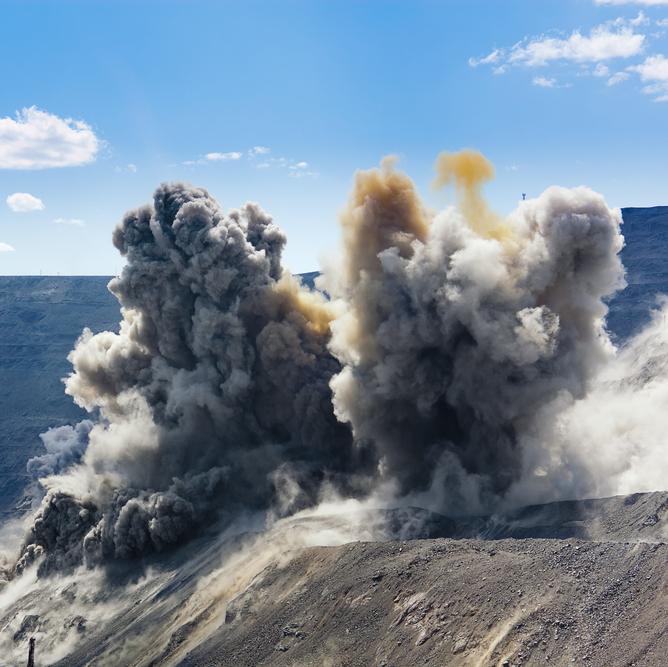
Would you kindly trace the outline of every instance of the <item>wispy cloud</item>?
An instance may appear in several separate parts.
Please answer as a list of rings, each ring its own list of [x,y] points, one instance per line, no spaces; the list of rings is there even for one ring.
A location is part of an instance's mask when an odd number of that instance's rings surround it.
[[[545,35],[527,38],[506,49],[496,48],[486,56],[468,59],[471,67],[489,66],[495,74],[505,74],[510,68],[519,67],[527,69],[544,68],[558,65],[561,77],[570,75],[574,77],[591,76],[605,80],[607,86],[612,87],[630,79],[630,72],[636,72],[646,84],[642,92],[654,96],[656,101],[668,101],[668,59],[661,55],[649,56],[642,62],[649,40],[659,37],[653,33],[644,34],[641,27],[653,23],[642,10],[634,18],[620,17],[595,26],[587,33],[578,29],[566,35]],[[560,83],[551,72],[532,77],[532,85],[544,88],[571,88],[571,83]],[[636,2],[635,4],[651,5],[668,4],[666,0],[657,2]],[[629,2],[600,2],[597,4],[633,4]]]
[[[0,253],[7,252],[14,252],[15,248],[9,244],[8,243],[0,242]]]
[[[312,170],[307,162],[303,161],[288,165],[289,174],[291,177],[296,178],[309,177],[314,178],[320,175],[318,173]]]
[[[650,24],[650,20],[645,13],[641,9],[635,18],[619,17],[609,22],[609,25],[620,27],[629,26],[636,27],[645,26]]]
[[[553,61],[569,61],[579,63],[594,63],[619,58],[627,58],[641,53],[646,37],[627,27],[619,29],[605,25],[593,28],[588,36],[576,31],[566,38],[544,37],[533,39],[523,44],[514,45],[508,56],[508,63],[512,65],[525,65],[531,67],[543,66]]]
[[[60,225],[73,226],[81,227],[85,226],[85,222],[83,220],[75,218],[57,218],[53,220],[53,222]]]
[[[628,71],[637,73],[642,81],[648,84],[643,88],[643,92],[648,95],[654,96],[654,100],[658,102],[668,102],[668,58],[661,54],[647,57],[644,62],[638,65],[627,68]]]
[[[266,170],[274,168],[284,170],[292,177],[316,177],[320,174],[313,170],[306,161],[272,155],[269,147],[257,145],[245,151],[213,152],[207,153],[196,160],[191,160],[181,163],[187,166],[191,166],[223,162],[235,162],[240,161],[245,157],[247,163],[260,170]]]
[[[43,210],[45,207],[41,199],[29,193],[17,192],[8,196],[6,199],[7,206],[14,212],[22,213]]]
[[[32,106],[17,112],[14,118],[8,117],[0,118],[0,169],[10,169],[31,170],[84,165],[94,160],[102,144],[88,124],[80,120],[64,119]]]
[[[508,49],[496,49],[486,56],[478,58],[470,58],[469,63],[473,68],[482,65],[494,65],[497,72],[502,71],[511,66],[542,67],[554,62],[593,63],[601,63],[618,58],[629,58],[642,52],[646,38],[643,34],[635,31],[633,20],[619,19],[595,27],[586,35],[577,30],[566,37],[545,35],[525,39]]]
[[[207,153],[204,157],[205,160],[214,162],[221,161],[235,161],[240,159],[243,153],[231,151],[233,152],[213,152]]]
[[[532,79],[532,85],[545,88],[569,88],[573,84],[567,83],[559,83],[558,79],[551,77],[537,76]]]
[[[553,78],[548,78],[541,76],[537,76],[539,77],[534,77],[532,81],[533,85],[540,87],[549,88],[553,88],[557,86],[557,81]]]
[[[630,78],[629,74],[625,72],[617,72],[610,76],[605,84],[610,87],[614,86],[626,81]]]
[[[138,170],[138,166],[133,163],[128,163],[127,165],[123,166],[116,166],[114,170],[118,173],[125,173],[123,172],[132,173],[136,173]]]
[[[504,55],[503,51],[499,49],[495,49],[487,55],[479,58],[471,57],[468,62],[471,67],[476,67],[482,65],[490,65],[498,63],[502,59]]]
[[[607,87],[611,87],[617,85],[629,79],[630,75],[626,72],[622,71],[611,73],[610,68],[602,63],[598,63],[595,68],[591,71],[591,75],[598,78],[605,78]]]
[[[271,157],[256,165],[256,168],[261,169],[277,168],[286,170],[289,176],[295,178],[301,178],[305,177],[316,178],[319,176],[319,172],[313,170],[308,162],[304,161],[298,161],[290,158],[280,157]]]
[[[194,160],[188,160],[183,162],[184,165],[189,166],[205,164],[209,163],[222,162],[237,161],[242,157],[243,153],[236,151],[230,151],[226,152],[209,152]]]

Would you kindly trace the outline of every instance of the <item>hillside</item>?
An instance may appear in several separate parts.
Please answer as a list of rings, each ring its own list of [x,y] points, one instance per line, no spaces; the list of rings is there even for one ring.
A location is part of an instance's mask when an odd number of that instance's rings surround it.
[[[336,547],[306,549],[286,567],[273,566],[236,600],[228,613],[230,620],[211,638],[178,663],[184,667],[216,665],[341,665],[363,667],[369,665],[573,665],[660,665],[668,650],[665,620],[668,610],[668,546],[660,545],[545,540],[504,540],[496,542],[440,540],[355,544]]]
[[[66,357],[84,327],[89,326],[93,331],[116,330],[119,319],[117,302],[106,288],[109,278],[105,277],[0,277],[0,415],[0,451],[2,455],[0,470],[0,511],[8,510],[17,502],[28,479],[26,472],[26,461],[42,449],[39,434],[51,427],[74,422],[84,415],[65,394],[61,380],[71,369]]]
[[[627,287],[624,291],[611,300],[607,326],[619,340],[623,340],[640,328],[648,321],[648,313],[656,303],[656,295],[660,293],[668,293],[668,205],[648,208],[622,208],[624,224],[622,230],[626,242],[621,257],[626,270]]]
[[[346,667],[436,665],[563,665],[661,667],[668,649],[668,532],[668,493],[653,493],[591,501],[546,504],[507,515],[462,522],[416,509],[307,512],[279,521],[262,535],[210,532],[177,550],[107,572],[80,571],[54,579],[35,580],[27,573],[29,585],[4,595],[0,655],[11,656],[17,665],[26,654],[29,635],[37,636],[37,655],[41,663],[67,667],[102,666],[147,667],[156,665],[191,667],[277,665]]]

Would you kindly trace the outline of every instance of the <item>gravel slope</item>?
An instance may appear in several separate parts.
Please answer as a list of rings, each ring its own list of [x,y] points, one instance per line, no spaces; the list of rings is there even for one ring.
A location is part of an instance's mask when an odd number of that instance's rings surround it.
[[[31,589],[0,614],[0,624],[13,639],[7,646],[23,657],[29,635],[20,631],[29,620],[38,636],[38,656],[71,643],[66,658],[44,662],[64,667],[104,666],[153,667],[255,666],[262,665],[352,667],[358,666],[471,665],[482,666],[551,665],[641,666],[664,667],[668,650],[668,493],[652,493],[590,501],[563,502],[525,508],[509,515],[458,521],[416,509],[288,518],[265,539],[254,542],[250,534],[227,541],[205,535],[179,550],[109,575],[116,584],[96,589],[85,583],[90,574],[73,573],[74,580],[43,580],[43,594]],[[373,541],[380,526],[391,533],[434,538]],[[338,534],[331,546],[295,546],[329,543],[315,540]],[[350,542],[346,534],[364,535],[366,541]],[[40,601],[46,593],[48,614]],[[67,630],[76,619],[78,631]]]
[[[397,665],[598,665],[605,667],[628,665],[665,665],[668,652],[668,580],[666,574],[668,548],[665,544],[596,542],[540,539],[487,541],[441,540],[355,544],[338,547],[308,549],[285,567],[272,567],[228,609],[224,628],[180,663],[184,667],[211,665],[326,665],[336,666]]]

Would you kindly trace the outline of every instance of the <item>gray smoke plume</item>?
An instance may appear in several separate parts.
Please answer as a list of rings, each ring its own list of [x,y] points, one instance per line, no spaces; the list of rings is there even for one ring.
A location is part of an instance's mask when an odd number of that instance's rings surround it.
[[[225,215],[205,190],[177,184],[161,186],[155,194],[154,205],[128,213],[114,233],[113,242],[128,262],[123,271],[109,286],[120,302],[123,317],[119,334],[84,332],[69,357],[75,371],[66,379],[66,390],[80,406],[101,416],[95,425],[78,425],[76,433],[86,433],[89,442],[80,464],[40,480],[47,492],[26,543],[20,569],[42,552],[48,556],[41,566],[46,570],[55,565],[137,555],[174,544],[214,516],[244,509],[265,508],[284,493],[285,478],[297,489],[284,509],[294,510],[314,502],[322,481],[351,483],[357,464],[349,429],[334,418],[328,381],[340,367],[326,349],[331,307],[321,295],[308,291],[282,269],[281,255],[286,238],[269,216],[253,203]],[[62,452],[51,451],[30,465],[34,471],[54,473],[63,467]]]
[[[605,330],[605,298],[623,285],[621,217],[589,188],[551,188],[503,219],[491,213],[480,196],[480,185],[494,174],[491,165],[477,152],[439,156],[437,186],[455,184],[460,204],[436,214],[422,204],[410,179],[395,170],[391,161],[356,176],[352,197],[342,216],[343,254],[340,264],[324,273],[321,284],[332,300],[303,287],[281,267],[285,237],[268,215],[253,203],[225,215],[206,191],[179,184],[161,186],[152,206],[128,213],[113,235],[114,243],[128,261],[121,275],[109,284],[121,305],[120,333],[83,334],[69,358],[75,370],[66,381],[66,393],[99,419],[61,434],[63,442],[84,430],[88,444],[54,448],[32,465],[46,493],[23,548],[19,571],[39,557],[42,569],[134,557],[176,545],[203,526],[257,509],[284,516],[318,503],[327,493],[346,498],[382,498],[397,505],[411,500],[439,511],[462,513],[484,511],[504,502],[530,502],[548,488],[550,499],[600,489],[586,461],[598,459],[563,443],[587,406],[607,401],[601,374],[619,362]]]
[[[448,469],[438,480],[444,509],[454,512],[489,509],[523,473],[521,435],[529,428],[538,410],[564,392],[575,398],[583,397],[595,371],[613,351],[603,327],[606,310],[603,299],[623,285],[623,271],[618,255],[622,245],[619,213],[608,209],[602,197],[585,188],[570,190],[552,187],[535,200],[525,202],[505,221],[491,213],[478,193],[480,184],[494,173],[491,165],[477,152],[439,156],[437,186],[454,181],[460,193],[460,206],[434,216],[423,207],[411,181],[386,162],[381,169],[358,173],[350,202],[342,217],[345,250],[342,269],[324,279],[327,291],[344,304],[342,315],[333,322],[330,348],[344,367],[332,382],[336,416],[352,425],[355,440],[374,447],[381,478],[393,482],[401,496],[431,488],[441,467]],[[474,494],[462,488],[474,482]]]
[[[29,459],[27,466],[28,473],[36,480],[65,471],[69,467],[79,462],[87,448],[89,434],[95,423],[89,420],[84,420],[73,427],[68,425],[50,429],[39,436],[47,453]]]

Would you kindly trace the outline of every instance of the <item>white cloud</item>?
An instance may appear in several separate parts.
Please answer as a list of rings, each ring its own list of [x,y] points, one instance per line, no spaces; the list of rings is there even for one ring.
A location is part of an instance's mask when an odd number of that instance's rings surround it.
[[[53,222],[57,224],[69,226],[75,226],[82,227],[86,224],[83,220],[74,218],[56,218]]]
[[[631,77],[627,72],[618,72],[610,76],[606,83],[607,86],[614,86],[627,80]]]
[[[304,161],[299,162],[290,164],[288,167],[288,173],[290,177],[299,178],[306,177],[317,178],[319,175],[319,173],[310,169],[308,163]]]
[[[0,118],[0,169],[41,169],[84,165],[94,160],[102,144],[89,125],[80,120],[64,119],[32,106],[19,111],[14,118],[8,117]]]
[[[297,178],[306,177],[312,177],[314,178],[319,176],[319,172],[313,171],[310,167],[309,163],[305,161],[297,161],[280,156],[278,157],[268,157],[263,162],[256,164],[256,169],[268,169],[274,167],[280,169],[286,169],[289,176]]]
[[[602,25],[593,28],[588,36],[576,31],[566,38],[546,37],[535,38],[525,43],[516,44],[511,50],[507,59],[510,64],[523,65],[531,67],[543,66],[554,61],[568,61],[580,63],[591,62],[599,62],[617,58],[629,58],[642,52],[646,36],[635,32],[631,28],[611,29],[609,25]]]
[[[540,87],[549,88],[553,88],[557,81],[553,78],[548,78],[540,76],[538,77],[534,77],[532,81],[533,85]]]
[[[637,72],[643,81],[664,81],[668,82],[668,59],[662,54],[647,57],[642,64],[628,68],[630,71]]]
[[[15,248],[9,244],[8,243],[0,242],[0,253],[5,252],[14,252]]]
[[[196,160],[191,160],[181,163],[187,166],[199,165],[223,161],[238,161],[245,156],[246,162],[252,164],[255,168],[264,170],[274,168],[287,170],[288,174],[293,177],[318,177],[319,173],[311,170],[308,161],[299,161],[281,156],[270,156],[271,151],[269,147],[257,145],[250,148],[243,152],[208,152]],[[255,159],[261,156],[261,160]]]
[[[628,71],[637,73],[642,81],[650,84],[642,88],[645,94],[654,96],[655,101],[660,102],[664,102],[668,101],[668,58],[661,54],[647,57],[643,63],[633,66],[627,68]]]
[[[211,152],[207,153],[195,160],[188,160],[183,162],[182,165],[191,166],[217,162],[237,161],[242,157],[243,153],[236,151],[231,151],[227,152]]]
[[[560,72],[566,72],[578,77],[586,74],[606,80],[607,86],[614,86],[628,79],[630,71],[636,71],[642,75],[641,70],[651,59],[647,59],[644,64],[615,72],[610,65],[611,61],[635,59],[644,53],[649,37],[637,29],[651,22],[641,10],[635,18],[617,18],[594,27],[587,33],[577,30],[565,35],[544,35],[526,38],[507,49],[496,49],[484,57],[469,59],[469,66],[489,65],[494,74],[504,74],[512,67],[538,68],[561,64]],[[533,85],[545,88],[570,88],[570,83],[560,84],[550,73],[533,77]],[[646,94],[668,95],[668,83],[657,92],[657,84],[663,85],[663,79],[647,78],[653,87],[645,87]],[[569,71],[562,66],[569,64],[574,67]]]
[[[542,76],[537,76],[532,79],[532,84],[539,87],[548,88],[567,88],[571,86],[571,84],[559,84],[555,78],[550,78]]]
[[[41,199],[28,193],[17,192],[8,196],[6,199],[7,206],[14,212],[29,212],[43,210],[45,207]]]
[[[666,27],[668,27],[668,18],[664,19],[660,19],[656,21],[656,25],[663,28]]]
[[[123,166],[116,166],[114,170],[115,170],[116,173],[122,173],[126,172],[131,173],[135,173],[139,170],[138,169],[136,165],[132,163],[128,163],[127,165]]]
[[[260,155],[265,155],[271,152],[269,147],[263,146],[253,146],[248,152],[249,156],[254,157]]]
[[[471,57],[468,62],[471,67],[476,67],[480,65],[485,65],[498,63],[504,53],[500,49],[496,49],[486,56],[478,58]]]
[[[288,174],[290,177],[297,178],[309,177],[310,178],[317,178],[319,175],[319,173],[314,171],[290,171]]]
[[[234,161],[238,160],[242,157],[242,153],[238,152],[212,152],[205,154],[204,158],[208,161]]]
[[[609,22],[608,26],[609,25],[620,27],[627,26],[637,27],[647,25],[651,22],[650,21],[644,12],[641,10],[635,18],[631,18],[619,17]]]

